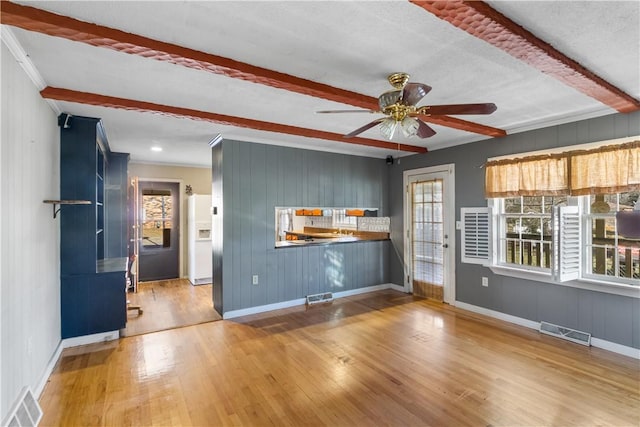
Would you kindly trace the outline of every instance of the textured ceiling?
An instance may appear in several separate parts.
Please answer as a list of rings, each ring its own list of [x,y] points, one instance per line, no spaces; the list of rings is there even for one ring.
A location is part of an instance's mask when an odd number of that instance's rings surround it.
[[[391,88],[385,77],[395,71],[409,72],[412,81],[425,83],[434,88],[418,105],[493,102],[499,107],[492,115],[455,116],[460,119],[513,133],[617,112],[609,103],[589,95],[544,69],[545,56],[537,54],[528,60],[484,39],[481,30],[465,31],[465,23],[448,22],[421,5],[405,1],[343,1],[123,2],[46,2],[14,2],[123,32],[122,42],[103,47],[101,37],[82,42],[64,25],[41,18],[49,31],[7,21],[6,2],[2,7],[3,38],[14,37],[13,50],[23,50],[42,80],[39,89],[49,87],[112,97],[134,103],[146,103],[242,119],[241,123],[270,123],[304,130],[303,136],[244,127],[234,123],[222,124],[191,117],[178,117],[145,110],[134,111],[67,100],[52,100],[61,112],[103,118],[112,151],[130,152],[132,161],[206,166],[210,164],[208,141],[218,134],[234,139],[383,158],[411,154],[398,144],[433,150],[490,138],[486,135],[431,123],[437,134],[427,139],[396,137],[382,148],[331,140],[328,134],[343,135],[380,116],[369,114],[315,114],[317,110],[358,108],[351,104],[287,87],[274,87],[264,82],[272,71],[361,95],[365,99],[375,98]],[[640,99],[640,2],[522,1],[493,1],[486,4],[511,21],[632,99]],[[148,50],[136,49],[136,35],[223,58],[259,68],[258,77],[220,71],[211,72],[193,67],[193,62]],[[374,127],[359,136],[365,140],[387,142]],[[163,147],[161,154],[149,150],[153,144]]]

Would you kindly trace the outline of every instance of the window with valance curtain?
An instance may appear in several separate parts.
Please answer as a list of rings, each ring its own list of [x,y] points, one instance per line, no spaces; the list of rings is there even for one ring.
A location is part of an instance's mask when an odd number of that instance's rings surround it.
[[[579,195],[613,193],[640,190],[640,140],[622,144],[610,145],[588,150],[577,150],[558,153],[492,161],[487,162],[485,180],[485,197],[490,198],[525,196]]]

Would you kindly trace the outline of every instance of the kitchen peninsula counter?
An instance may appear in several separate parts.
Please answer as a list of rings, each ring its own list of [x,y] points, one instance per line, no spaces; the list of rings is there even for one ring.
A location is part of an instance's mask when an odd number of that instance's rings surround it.
[[[332,244],[349,243],[367,241],[376,241],[389,240],[389,233],[383,232],[372,232],[352,230],[342,230],[328,229],[309,227],[305,227],[304,230],[290,231],[286,231],[287,240],[275,242],[275,248],[302,246],[327,245]]]

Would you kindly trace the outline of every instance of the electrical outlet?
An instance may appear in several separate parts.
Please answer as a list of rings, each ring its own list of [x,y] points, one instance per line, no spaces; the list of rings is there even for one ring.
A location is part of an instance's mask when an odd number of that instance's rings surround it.
[[[488,287],[488,278],[486,277],[482,277],[482,286],[484,287]]]
[[[252,284],[254,285],[258,285],[259,281],[259,279],[258,275],[253,275],[252,278]]]

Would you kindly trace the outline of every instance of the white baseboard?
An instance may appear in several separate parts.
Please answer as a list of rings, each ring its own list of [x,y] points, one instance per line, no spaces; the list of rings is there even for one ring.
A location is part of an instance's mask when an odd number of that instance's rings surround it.
[[[481,314],[494,318],[529,328],[539,330],[540,323],[526,319],[510,315],[481,307],[476,306],[459,301],[455,301],[455,307]],[[597,338],[591,337],[591,345],[595,347],[637,359],[640,359],[640,349],[619,344]]]
[[[504,313],[473,305],[459,301],[455,301],[455,306],[459,308],[477,313],[518,325],[537,330],[540,326],[540,322],[537,322],[522,318],[510,315]]]
[[[405,293],[408,293],[405,288],[406,287],[402,286],[391,283],[389,287],[390,289]]]
[[[292,307],[305,304],[307,298],[301,298],[292,300],[276,303],[242,309],[228,311],[223,313],[223,319],[226,320],[239,317],[271,311],[276,310]]]
[[[635,348],[611,342],[597,338],[591,337],[591,345],[595,347],[603,349],[620,354],[637,359],[640,359],[640,349]]]
[[[277,303],[236,310],[227,311],[223,315],[223,319],[227,320],[234,318],[276,310],[302,305],[306,304],[306,298],[301,298]],[[387,289],[389,289],[393,286],[398,286],[388,283],[378,285],[354,289],[352,290],[338,292],[334,292],[333,295],[334,299],[340,298]]]
[[[61,343],[63,349],[66,348],[96,343],[110,341],[115,340],[119,338],[119,330],[107,332],[64,339]]]
[[[60,358],[63,348],[62,341],[60,341],[56,349],[51,357],[39,382],[33,392],[36,399],[40,398],[45,386],[49,379],[57,363]]]
[[[366,287],[353,289],[351,290],[336,292],[333,293],[334,298],[341,298],[356,295],[372,292],[389,289],[391,285],[390,283],[385,283],[387,284],[383,284]]]
[[[203,278],[195,279],[193,280],[189,279],[190,284],[194,286],[196,286],[208,284],[212,284],[212,278],[210,277],[208,278]]]

